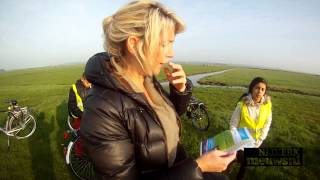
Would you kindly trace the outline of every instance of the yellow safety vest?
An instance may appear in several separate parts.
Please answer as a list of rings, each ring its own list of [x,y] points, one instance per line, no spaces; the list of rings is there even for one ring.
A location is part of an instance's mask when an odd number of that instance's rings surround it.
[[[72,88],[76,96],[77,106],[82,112],[84,108],[83,109],[83,104],[82,100],[77,91],[76,85],[74,84],[73,83]]]
[[[240,128],[243,127],[247,127],[249,131],[253,138],[254,138],[257,140],[261,135],[262,130],[271,112],[272,105],[270,100],[266,101],[268,102],[262,104],[260,107],[259,117],[258,117],[257,121],[256,121],[249,116],[249,114],[247,106],[243,101],[239,102],[241,110],[241,114],[239,126]]]

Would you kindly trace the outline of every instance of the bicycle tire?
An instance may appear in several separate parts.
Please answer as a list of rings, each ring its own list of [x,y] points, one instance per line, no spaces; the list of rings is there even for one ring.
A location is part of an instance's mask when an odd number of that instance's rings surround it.
[[[35,119],[32,115],[27,113],[28,114],[21,114],[18,116],[11,116],[9,120],[9,131],[12,131],[12,135],[16,138],[19,139],[23,139],[28,137],[32,135],[35,131],[36,127],[36,123]],[[19,129],[21,130],[18,130]]]
[[[78,128],[74,128],[74,125],[73,125],[76,119],[69,116],[68,115],[67,121],[69,129],[75,131],[80,129]]]
[[[76,145],[79,140],[79,138],[74,142],[69,142],[72,144],[69,146],[68,147],[66,159],[67,165],[69,162],[70,167],[75,175],[80,179],[83,180],[92,180],[96,179],[93,165],[89,159],[89,157],[83,152],[80,154],[76,152],[77,145]]]
[[[194,109],[191,113],[191,118],[193,127],[201,131],[207,131],[210,125],[210,120],[208,112],[203,106],[198,106],[198,107]]]
[[[70,130],[75,130],[72,126],[70,121],[71,121],[70,115],[69,117],[68,115],[67,122],[68,126]]]

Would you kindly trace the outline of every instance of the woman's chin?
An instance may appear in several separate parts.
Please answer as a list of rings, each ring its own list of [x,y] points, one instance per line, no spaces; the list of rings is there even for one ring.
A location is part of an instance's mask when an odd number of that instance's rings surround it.
[[[160,72],[160,68],[158,69],[156,69],[152,72],[154,76],[158,76]]]
[[[254,99],[254,100],[256,103],[260,103],[262,99],[263,98],[256,98],[258,99]]]

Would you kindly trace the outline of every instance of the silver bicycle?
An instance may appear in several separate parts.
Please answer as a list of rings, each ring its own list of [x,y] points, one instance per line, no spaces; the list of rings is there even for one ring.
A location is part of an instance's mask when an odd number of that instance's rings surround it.
[[[18,104],[17,100],[10,100],[8,101],[9,105],[7,109],[8,110],[0,110],[0,112],[8,113],[7,114],[7,118],[4,127],[0,127],[0,131],[4,133],[4,134],[8,136],[8,148],[9,146],[9,137],[14,137],[17,139],[22,139],[27,138],[33,134],[35,132],[36,128],[36,123],[35,119],[32,115],[28,107],[19,107]]]

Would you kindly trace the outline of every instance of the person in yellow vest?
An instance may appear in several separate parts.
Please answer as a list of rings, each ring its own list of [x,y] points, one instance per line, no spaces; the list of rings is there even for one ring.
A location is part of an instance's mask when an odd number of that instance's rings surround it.
[[[69,93],[68,110],[70,118],[71,118],[75,119],[71,122],[73,122],[72,126],[76,129],[78,129],[80,126],[80,122],[82,115],[84,107],[83,106],[83,102],[85,99],[88,93],[88,91],[91,87],[91,83],[87,80],[84,74],[83,74],[81,78],[74,83],[70,89]]]
[[[230,128],[234,128],[247,127],[250,133],[255,140],[254,147],[261,147],[262,143],[266,138],[270,128],[272,120],[272,110],[271,97],[267,93],[268,86],[267,82],[264,78],[260,77],[256,77],[250,82],[248,93],[243,94],[240,98],[240,100],[237,105],[234,111],[230,121]],[[245,171],[243,152],[241,149],[237,154],[237,161],[241,163],[241,167],[237,176],[237,179],[243,179]]]

